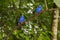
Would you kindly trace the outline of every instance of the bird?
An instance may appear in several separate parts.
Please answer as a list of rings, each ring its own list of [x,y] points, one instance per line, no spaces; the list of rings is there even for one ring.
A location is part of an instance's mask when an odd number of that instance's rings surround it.
[[[42,6],[40,5],[36,8],[35,12],[38,13],[40,13],[42,9]]]
[[[18,24],[17,25],[17,29],[20,30],[21,30],[21,28],[25,23],[25,18],[23,14],[22,16],[20,16],[17,22]]]
[[[23,23],[25,19],[24,15],[22,15],[19,19],[18,21],[19,23]]]

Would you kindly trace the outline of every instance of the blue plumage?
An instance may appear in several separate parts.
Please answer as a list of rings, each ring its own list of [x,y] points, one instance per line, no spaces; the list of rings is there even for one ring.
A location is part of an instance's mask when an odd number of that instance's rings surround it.
[[[36,8],[35,12],[37,13],[41,12],[42,8],[42,6],[40,5]]]
[[[19,18],[18,22],[20,23],[24,22],[24,18],[25,19],[23,15]]]

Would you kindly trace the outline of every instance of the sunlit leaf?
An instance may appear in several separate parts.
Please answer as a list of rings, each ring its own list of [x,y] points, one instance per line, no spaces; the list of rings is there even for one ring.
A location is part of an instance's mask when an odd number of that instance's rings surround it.
[[[59,8],[60,6],[60,0],[54,0],[54,2]]]

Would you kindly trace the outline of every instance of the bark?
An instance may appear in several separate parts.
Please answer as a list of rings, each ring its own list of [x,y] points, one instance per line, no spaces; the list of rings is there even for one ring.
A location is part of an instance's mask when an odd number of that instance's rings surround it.
[[[58,27],[58,23],[59,11],[56,7],[54,11],[53,9],[53,15],[52,26],[52,31],[53,33],[52,40],[57,40],[57,35]]]

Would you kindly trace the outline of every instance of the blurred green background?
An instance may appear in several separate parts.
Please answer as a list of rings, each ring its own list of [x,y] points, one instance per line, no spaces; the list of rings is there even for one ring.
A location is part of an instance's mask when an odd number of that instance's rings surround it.
[[[31,20],[26,21],[26,24],[22,26],[22,30],[17,30],[17,29],[16,26],[17,28],[16,23],[17,21],[16,20],[18,19],[18,15],[19,17],[23,14],[25,17],[25,19],[27,19],[32,16],[34,15],[33,12],[39,4],[42,5],[42,10],[45,10],[46,8],[46,6],[44,0],[0,0],[0,40],[51,40],[51,36],[53,35],[51,31],[51,27],[52,15],[52,11],[45,11],[40,15],[37,17],[36,15],[36,17],[31,19]],[[53,0],[47,0],[48,7],[49,9],[53,8],[53,2],[54,4]],[[58,40],[60,40],[60,26],[59,24],[58,27]],[[60,25],[60,17],[59,19],[59,23]]]

